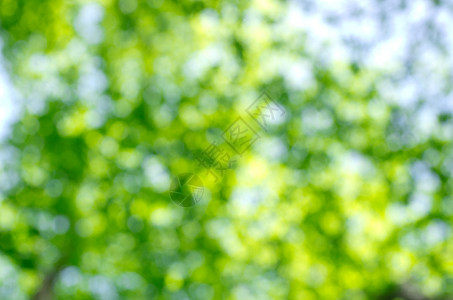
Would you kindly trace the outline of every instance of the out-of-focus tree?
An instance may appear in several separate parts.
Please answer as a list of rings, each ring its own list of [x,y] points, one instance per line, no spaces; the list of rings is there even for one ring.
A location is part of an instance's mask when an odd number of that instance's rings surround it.
[[[451,37],[443,37],[440,25],[452,15],[449,5],[440,1],[399,1],[370,1],[331,8],[309,1],[284,3],[279,1],[203,1],[123,0],[117,1],[1,0],[0,23],[4,61],[22,111],[9,137],[0,147],[0,299],[340,299],[450,299],[453,295],[453,248],[451,228],[453,209],[453,129],[451,91]],[[239,116],[247,116],[245,110],[265,89],[286,111],[285,118],[265,131],[247,119],[261,137],[254,146],[238,158],[238,164],[217,182],[198,163],[193,154],[203,149]],[[179,208],[169,199],[168,190],[173,175],[190,172],[200,175],[206,186],[204,199],[192,208]],[[407,40],[389,39],[391,29],[414,32]],[[379,45],[388,43],[394,52],[382,57]]]

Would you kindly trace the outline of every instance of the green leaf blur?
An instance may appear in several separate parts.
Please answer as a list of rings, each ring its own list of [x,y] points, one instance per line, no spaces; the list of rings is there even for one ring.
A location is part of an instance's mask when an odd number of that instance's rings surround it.
[[[453,219],[453,110],[430,110],[438,99],[451,104],[451,51],[428,20],[422,42],[418,41],[414,29],[413,47],[404,48],[410,59],[374,65],[357,53],[370,54],[370,47],[355,51],[355,43],[346,41],[352,52],[337,52],[339,42],[328,38],[321,43],[307,32],[319,25],[315,19],[304,20],[296,12],[296,5],[309,16],[314,13],[317,1],[258,0],[253,1],[131,0],[69,1],[55,0],[0,0],[0,24],[3,64],[16,95],[15,103],[21,109],[6,140],[0,143],[0,299],[238,299],[453,299],[453,240],[451,226]],[[208,146],[239,116],[247,118],[246,109],[264,90],[286,110],[285,118],[266,131],[248,119],[261,138],[237,160],[237,164],[216,181],[198,162],[195,154]],[[194,172],[204,181],[205,193],[201,202],[190,208],[179,207],[171,201],[168,189],[175,175]],[[419,78],[415,105],[404,105],[399,102],[405,95],[395,88],[397,82]],[[428,59],[414,49],[420,45],[437,49],[435,59]],[[441,1],[426,1],[431,9],[451,13],[451,6]],[[383,24],[406,7],[402,4],[383,13]],[[366,1],[384,10],[384,1]],[[428,85],[436,79],[440,86]]]

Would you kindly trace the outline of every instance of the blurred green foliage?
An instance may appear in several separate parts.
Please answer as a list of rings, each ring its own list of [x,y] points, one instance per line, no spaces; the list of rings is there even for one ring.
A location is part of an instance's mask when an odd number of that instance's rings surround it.
[[[13,299],[239,299],[420,299],[421,295],[435,299],[453,299],[452,189],[452,117],[447,113],[436,117],[432,128],[422,135],[410,125],[411,111],[386,101],[377,86],[389,74],[382,70],[364,67],[345,58],[330,60],[312,49],[306,35],[286,22],[288,4],[280,1],[169,1],[105,0],[97,2],[48,0],[0,0],[0,13],[3,53],[15,89],[19,91],[23,110],[8,140],[1,145],[0,236],[0,299]],[[287,110],[286,119],[266,132],[260,130],[261,140],[217,183],[198,164],[193,154],[209,145],[210,132],[217,133],[226,128],[265,89]],[[200,174],[206,186],[206,199],[188,210],[172,204],[167,188],[174,175],[188,172]],[[309,76],[299,83],[285,75],[288,67],[301,62]]]

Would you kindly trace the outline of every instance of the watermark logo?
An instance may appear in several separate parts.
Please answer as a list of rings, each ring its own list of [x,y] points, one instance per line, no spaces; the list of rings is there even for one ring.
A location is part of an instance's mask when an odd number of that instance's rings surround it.
[[[232,123],[223,133],[222,137],[229,146],[240,155],[241,155],[253,145],[260,137],[240,116],[239,118]]]
[[[230,154],[228,152],[224,147],[213,144],[209,144],[206,148],[195,156],[200,166],[202,166],[214,177],[217,183],[218,176],[223,177],[225,171],[233,167],[236,161],[232,159]]]
[[[191,173],[183,173],[175,177],[172,182],[170,188],[170,196],[173,202],[177,205],[183,207],[191,207],[195,205],[200,201],[202,197],[204,192],[204,188],[203,183],[199,177],[195,174]]]
[[[202,151],[194,152],[194,157],[205,170],[218,182],[224,175],[228,169],[233,169],[237,163],[237,156],[242,157],[244,153],[252,147],[261,137],[254,128],[260,127],[268,132],[270,126],[283,122],[286,112],[284,108],[276,102],[264,91],[246,110],[247,115],[244,117],[239,117],[227,127],[224,131],[213,129],[209,133],[209,145]],[[201,180],[197,175],[190,173],[186,173],[178,176],[174,179],[171,186],[170,195],[173,201],[178,205],[184,207],[190,207],[198,203],[203,195],[204,189]],[[254,120],[259,126],[254,124]]]
[[[283,107],[276,102],[265,92],[263,92],[247,109],[246,111],[250,117],[254,119],[264,130],[268,130],[268,125],[274,123],[278,120],[283,118],[286,112]]]
[[[260,96],[246,109],[247,117],[239,117],[233,122],[222,132],[217,134],[221,134],[220,140],[211,132],[209,136],[211,140],[210,144],[202,151],[195,153],[195,158],[204,169],[218,182],[219,178],[222,178],[227,170],[232,168],[236,165],[237,161],[234,157],[241,156],[255,144],[261,137],[250,123],[256,122],[263,130],[268,131],[270,126],[281,123],[284,119],[286,112],[282,106],[271,98],[267,92],[262,92]],[[226,142],[223,146],[221,141]]]

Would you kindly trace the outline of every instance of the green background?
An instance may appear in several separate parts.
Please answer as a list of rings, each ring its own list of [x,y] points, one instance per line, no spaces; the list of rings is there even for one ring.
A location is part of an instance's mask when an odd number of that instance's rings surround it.
[[[347,21],[355,19],[355,13],[323,16],[333,25],[328,36],[319,24],[317,2],[243,1],[118,1],[0,0],[0,23],[3,67],[16,94],[12,103],[21,109],[0,147],[0,299],[404,299],[453,299],[453,248],[451,226],[453,218],[453,125],[451,99],[451,53],[445,32],[436,27],[443,14],[451,16],[450,4],[439,1],[423,1],[431,15],[415,20],[406,37],[410,42],[384,51],[388,56],[401,50],[405,58],[387,60],[379,54],[368,56],[378,47],[379,35],[408,22],[403,16],[418,17],[408,1],[368,1],[372,16],[366,14],[364,25],[351,25],[357,31],[376,21],[377,33],[343,37],[339,17]],[[265,131],[254,126],[261,137],[217,183],[198,163],[194,154],[210,145],[239,116],[247,117],[246,109],[264,90],[286,110],[285,118]],[[168,188],[174,175],[188,172],[198,174],[206,186],[203,200],[193,208],[178,207],[170,200]],[[347,1],[338,7],[345,13],[354,2]]]

